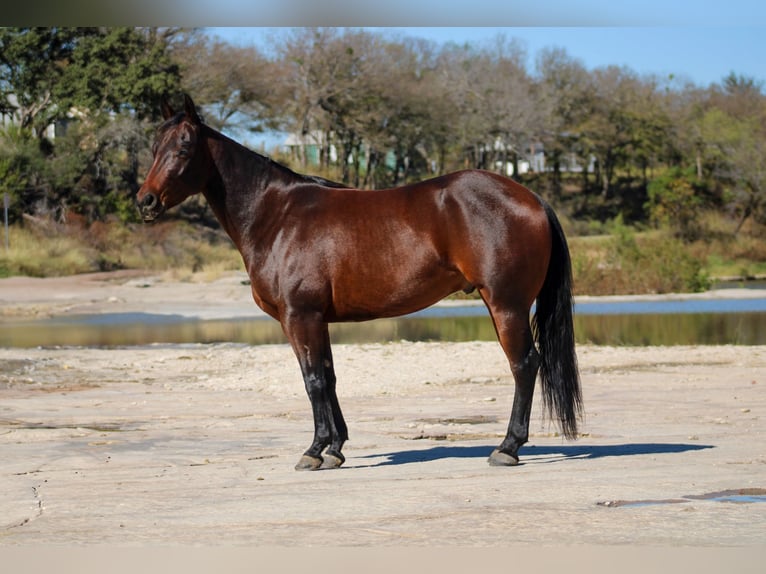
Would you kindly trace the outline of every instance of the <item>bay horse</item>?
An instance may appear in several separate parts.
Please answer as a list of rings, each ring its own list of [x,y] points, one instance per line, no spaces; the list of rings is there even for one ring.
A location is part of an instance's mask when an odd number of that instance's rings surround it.
[[[193,194],[202,193],[222,226],[240,252],[250,279],[253,301],[270,316],[279,321],[299,363],[314,418],[314,439],[295,467],[299,470],[338,468],[345,460],[341,450],[349,434],[338,402],[328,323],[400,316],[425,308],[454,292],[477,290],[487,307],[514,378],[515,391],[507,435],[487,460],[492,466],[518,465],[518,450],[527,440],[533,394],[538,371],[546,409],[559,421],[564,437],[575,438],[582,403],[573,331],[570,257],[564,233],[552,208],[537,195],[512,180],[487,171],[467,170],[396,188],[373,191],[352,189],[319,177],[303,175],[250,150],[202,123],[191,97],[184,95],[184,110],[176,114],[164,97],[161,106],[164,122],[158,127],[152,149],[153,163],[135,199],[143,220],[149,223]],[[535,313],[530,322],[531,307],[536,300]]]

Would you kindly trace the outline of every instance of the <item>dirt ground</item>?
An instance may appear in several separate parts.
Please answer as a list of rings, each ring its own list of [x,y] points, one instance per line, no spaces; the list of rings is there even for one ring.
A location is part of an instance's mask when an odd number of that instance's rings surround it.
[[[496,343],[402,343],[334,346],[339,395],[351,436],[344,450],[347,462],[340,470],[298,473],[292,468],[312,439],[311,415],[295,359],[287,345],[162,345],[120,348],[0,348],[0,546],[69,545],[145,545],[493,547],[555,545],[571,546],[765,548],[766,533],[766,347],[578,347],[585,406],[582,436],[572,443],[560,438],[535,401],[529,443],[521,451],[521,464],[513,468],[488,467],[485,459],[504,434],[514,391],[505,357]],[[103,274],[51,280],[0,279],[2,315],[32,317],[78,312],[183,312],[208,317],[258,313],[238,274],[207,283],[174,283],[136,274]]]

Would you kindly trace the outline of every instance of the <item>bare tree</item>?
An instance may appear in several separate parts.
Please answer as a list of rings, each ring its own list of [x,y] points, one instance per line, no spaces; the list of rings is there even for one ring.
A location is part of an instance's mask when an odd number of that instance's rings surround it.
[[[540,125],[540,115],[533,98],[533,83],[524,66],[526,54],[521,44],[500,34],[480,50],[470,46],[447,45],[441,53],[440,61],[442,80],[445,96],[451,100],[455,113],[452,126],[453,133],[467,166],[509,172],[509,165],[514,165],[513,173],[518,175],[518,158],[528,153],[530,144],[537,138]]]
[[[373,186],[376,169],[386,157],[390,163],[385,172],[389,174],[388,183],[397,183],[409,180],[411,176],[420,177],[442,172],[453,115],[437,80],[436,50],[433,43],[416,39],[386,42],[381,47],[367,99],[373,105],[367,106],[362,134],[369,143],[369,158],[367,175]]]
[[[237,47],[221,41],[212,39],[197,32],[190,32],[185,39],[174,47],[174,55],[181,64],[182,74],[182,89],[193,94],[196,102],[206,111],[206,122],[218,129],[237,127],[256,132],[274,128],[279,124],[279,117],[277,109],[281,79],[277,66],[254,47]]]
[[[541,140],[544,145],[546,164],[553,174],[553,194],[558,197],[561,192],[561,171],[567,155],[576,159],[587,175],[587,169],[589,158],[584,156],[579,148],[579,129],[585,119],[586,106],[588,91],[588,74],[582,62],[569,56],[565,50],[560,48],[542,49],[536,58],[536,103],[541,119]]]

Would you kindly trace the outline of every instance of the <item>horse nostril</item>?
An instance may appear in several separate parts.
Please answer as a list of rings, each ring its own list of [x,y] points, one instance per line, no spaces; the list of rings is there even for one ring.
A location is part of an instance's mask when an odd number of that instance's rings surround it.
[[[157,196],[151,193],[149,193],[141,200],[140,204],[143,209],[153,209],[157,206],[158,200]]]

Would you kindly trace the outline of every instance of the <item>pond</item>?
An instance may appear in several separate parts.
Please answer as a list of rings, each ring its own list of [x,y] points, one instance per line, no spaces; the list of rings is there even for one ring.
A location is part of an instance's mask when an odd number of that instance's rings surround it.
[[[600,345],[712,345],[717,344],[766,345],[766,299],[734,299],[647,301],[598,301],[578,303],[575,308],[576,342]],[[0,322],[0,347],[68,346],[121,346],[155,344],[234,342],[254,345],[286,342],[278,322],[268,318],[201,320],[181,316],[138,313],[119,313],[115,314],[69,316],[54,319]],[[401,318],[331,325],[332,340],[337,343],[362,343],[396,341],[496,341],[496,335],[484,305],[459,304],[432,307],[419,313]]]

